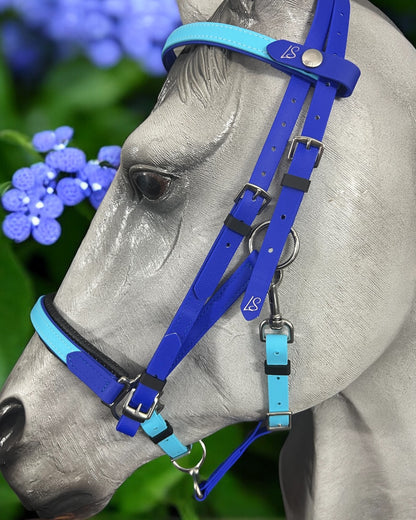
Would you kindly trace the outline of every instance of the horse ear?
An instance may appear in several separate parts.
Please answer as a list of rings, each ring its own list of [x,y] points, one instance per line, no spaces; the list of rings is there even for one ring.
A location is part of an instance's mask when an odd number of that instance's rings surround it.
[[[222,0],[177,0],[178,7],[180,12],[182,21],[184,24],[201,21],[205,21],[209,19],[213,14],[218,7],[222,2]]]

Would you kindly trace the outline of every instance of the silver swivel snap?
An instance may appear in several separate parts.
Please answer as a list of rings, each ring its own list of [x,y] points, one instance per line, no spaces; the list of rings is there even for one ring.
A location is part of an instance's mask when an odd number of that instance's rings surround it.
[[[177,463],[177,459],[171,459],[172,464],[180,471],[187,474],[191,476],[193,480],[193,486],[195,493],[198,498],[203,498],[203,494],[200,488],[199,473],[200,469],[206,458],[207,453],[205,444],[202,440],[198,440],[199,443],[202,449],[202,456],[197,464],[190,468],[186,468]],[[188,452],[179,458],[190,454],[192,447],[192,445]]]
[[[283,269],[287,268],[298,256],[300,245],[299,237],[294,228],[291,228],[290,233],[293,240],[293,249],[288,259],[278,264],[270,287],[268,293],[270,308],[270,315],[269,319],[263,320],[259,327],[260,341],[266,342],[266,328],[280,332],[284,329],[287,329],[288,343],[293,343],[294,339],[294,326],[290,321],[283,318],[280,310],[278,294],[278,290],[283,278]],[[248,241],[248,245],[250,253],[254,251],[254,241],[258,233],[268,227],[271,221],[265,221],[256,227],[251,234]]]

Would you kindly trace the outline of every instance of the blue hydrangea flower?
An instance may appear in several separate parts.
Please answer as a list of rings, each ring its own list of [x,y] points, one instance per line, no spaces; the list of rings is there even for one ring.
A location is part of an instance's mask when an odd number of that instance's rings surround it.
[[[38,44],[32,48],[26,44],[24,55],[29,66],[29,56],[42,42],[53,41],[55,46],[81,49],[98,67],[112,67],[125,55],[139,62],[149,73],[157,75],[164,74],[160,53],[163,44],[170,32],[180,24],[180,16],[175,0],[90,0],[37,0],[0,0],[0,13],[8,8],[15,10],[25,25],[37,34]],[[22,41],[24,37],[16,35],[3,42],[4,51],[11,61],[20,59],[18,51],[19,45],[15,42]]]
[[[32,141],[34,148],[41,153],[45,153],[54,150],[59,150],[65,148],[73,136],[73,129],[68,126],[62,126],[53,131],[49,130],[44,131],[34,134]]]
[[[61,226],[56,219],[62,214],[65,206],[73,206],[88,198],[92,206],[97,209],[104,197],[119,167],[121,147],[117,146],[104,146],[99,150],[98,158],[87,162],[85,154],[81,149],[67,146],[73,135],[73,128],[66,126],[36,133],[32,141],[34,148],[45,155],[45,162],[40,162],[17,170],[12,176],[12,187],[2,195],[2,207],[9,212],[2,225],[4,234],[16,242],[22,242],[31,236],[40,243],[46,245],[54,244],[61,234]]]

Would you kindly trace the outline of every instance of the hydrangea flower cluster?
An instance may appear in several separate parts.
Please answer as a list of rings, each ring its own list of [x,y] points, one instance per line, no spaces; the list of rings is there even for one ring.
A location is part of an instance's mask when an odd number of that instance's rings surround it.
[[[137,61],[151,74],[158,75],[163,74],[164,70],[160,56],[162,47],[169,33],[180,24],[179,12],[175,0],[0,0],[0,12],[11,10],[17,13],[25,25],[8,22],[3,43],[5,54],[13,61],[12,51],[18,60],[25,63],[25,54],[33,56],[34,50],[31,45],[19,50],[19,45],[33,40],[33,31],[37,32],[39,45],[42,45],[42,38],[54,42],[54,46],[59,48],[59,53],[64,48],[79,47],[98,67],[110,67],[118,63],[125,54]],[[25,35],[24,26],[29,30]]]
[[[99,151],[97,159],[87,161],[85,153],[80,149],[68,146],[73,134],[73,129],[67,126],[62,126],[53,131],[45,131],[35,134],[32,141],[33,147],[44,156],[44,161],[17,170],[12,177],[12,188],[4,193],[1,200],[5,210],[9,212],[3,222],[3,231],[6,236],[17,242],[21,242],[32,236],[39,244],[50,245],[57,241],[61,234],[61,226],[56,219],[62,214],[65,206],[73,206],[88,198],[92,206],[97,209],[113,179],[120,163],[121,148],[117,146],[104,146]]]

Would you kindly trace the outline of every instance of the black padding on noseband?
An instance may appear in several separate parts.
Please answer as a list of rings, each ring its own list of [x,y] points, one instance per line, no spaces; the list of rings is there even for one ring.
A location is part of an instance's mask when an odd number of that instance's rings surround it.
[[[51,293],[44,297],[43,301],[45,308],[49,315],[55,323],[70,340],[71,340],[78,346],[84,350],[112,373],[119,378],[125,375],[125,371],[116,363],[111,359],[101,352],[93,345],[75,330],[61,315],[54,305],[53,300],[55,296],[55,293]],[[53,350],[48,349],[53,353]]]
[[[311,181],[307,179],[297,176],[289,174],[285,174],[282,179],[281,184],[283,186],[284,186],[299,190],[303,192],[308,192]]]
[[[157,444],[159,443],[168,437],[173,433],[173,429],[169,422],[167,421],[165,421],[167,425],[167,428],[163,431],[157,435],[153,437],[150,437],[153,443]]]
[[[228,228],[237,233],[243,236],[248,236],[251,234],[252,230],[251,226],[236,218],[233,215],[229,214],[228,215],[225,220],[224,223]]]
[[[291,366],[290,361],[289,359],[287,365],[268,365],[266,360],[264,364],[265,369],[265,373],[268,375],[290,375],[291,371]]]
[[[140,383],[158,392],[158,393],[162,392],[163,389],[166,383],[166,380],[161,380],[151,375],[144,371],[140,377]]]

